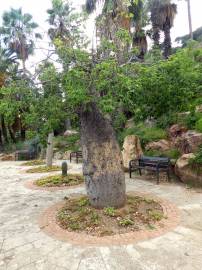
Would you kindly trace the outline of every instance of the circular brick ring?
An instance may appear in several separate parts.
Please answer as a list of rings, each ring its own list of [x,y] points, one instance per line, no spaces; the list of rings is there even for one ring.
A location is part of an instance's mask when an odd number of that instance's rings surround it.
[[[48,191],[52,192],[62,190],[71,189],[81,187],[85,185],[83,184],[81,184],[69,186],[61,186],[49,187],[37,186],[36,183],[37,180],[29,180],[31,181],[27,181],[24,183],[24,187],[32,190],[37,190]]]
[[[56,217],[57,213],[65,204],[65,202],[60,202],[50,207],[43,212],[39,218],[39,225],[41,230],[48,235],[58,240],[68,242],[72,244],[81,246],[92,245],[98,246],[119,245],[124,245],[133,244],[140,241],[146,240],[157,237],[166,233],[174,229],[179,224],[180,220],[180,213],[177,207],[173,204],[166,200],[158,198],[154,196],[149,194],[132,192],[128,192],[129,195],[137,195],[145,197],[149,199],[153,199],[161,205],[163,209],[164,214],[166,217],[159,222],[155,224],[155,229],[151,230],[143,230],[110,236],[99,237],[88,235],[85,233],[80,233],[70,232],[61,228],[57,222]]]

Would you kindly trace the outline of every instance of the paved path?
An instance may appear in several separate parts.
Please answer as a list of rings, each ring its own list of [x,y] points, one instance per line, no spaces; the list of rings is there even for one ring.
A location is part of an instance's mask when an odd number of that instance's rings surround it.
[[[175,184],[162,184],[158,187],[156,184],[141,180],[127,180],[127,189],[137,191],[148,192],[169,200],[176,204],[181,210],[181,222],[175,230],[157,238],[127,246],[109,247],[90,247],[82,248],[63,242],[53,239],[45,234],[39,229],[37,221],[39,214],[49,206],[63,199],[65,195],[78,192],[85,192],[84,188],[80,188],[52,192],[33,190],[29,190],[24,187],[23,183],[31,179],[37,179],[40,175],[36,174],[32,175],[23,173],[24,168],[19,166],[19,162],[0,162],[0,270],[8,269],[9,270],[19,269],[28,270],[58,270],[62,269],[73,270],[202,270],[202,193],[193,190],[189,190],[182,186]],[[74,165],[73,171],[77,171],[81,170],[81,166]]]

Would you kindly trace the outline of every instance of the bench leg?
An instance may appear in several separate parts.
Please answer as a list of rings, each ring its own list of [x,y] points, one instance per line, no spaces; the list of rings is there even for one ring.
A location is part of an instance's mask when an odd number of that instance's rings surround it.
[[[170,170],[167,171],[168,182],[171,182],[170,174]]]
[[[70,155],[70,164],[72,160],[72,158],[71,153]]]
[[[157,184],[158,186],[160,182],[159,177],[159,171],[157,171]]]
[[[140,176],[142,176],[142,172],[140,168],[139,171]]]
[[[130,168],[129,170],[129,174],[130,180],[132,177],[132,172]]]

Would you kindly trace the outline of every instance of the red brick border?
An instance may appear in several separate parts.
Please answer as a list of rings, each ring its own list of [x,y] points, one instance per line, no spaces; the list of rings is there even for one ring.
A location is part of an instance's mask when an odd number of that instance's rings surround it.
[[[34,183],[38,180],[29,180],[31,181],[27,181],[24,183],[24,187],[32,190],[37,190],[48,191],[52,192],[62,190],[71,189],[84,186],[84,184],[81,184],[69,186],[64,186],[48,187],[38,186]]]
[[[132,232],[110,236],[98,237],[93,236],[82,233],[69,232],[65,230],[59,226],[56,220],[56,215],[59,210],[64,206],[65,202],[60,202],[52,206],[47,209],[40,215],[39,219],[39,223],[40,229],[48,235],[58,240],[68,242],[72,244],[81,246],[92,245],[98,246],[115,245],[124,245],[133,244],[140,241],[146,240],[157,237],[166,233],[174,229],[179,224],[180,220],[180,213],[177,207],[173,204],[166,200],[156,197],[152,195],[143,193],[135,192],[128,192],[128,194],[133,195],[138,195],[145,196],[150,199],[153,199],[161,204],[164,214],[167,218],[162,220],[158,223],[155,224],[156,229],[152,230],[143,230],[135,232]]]

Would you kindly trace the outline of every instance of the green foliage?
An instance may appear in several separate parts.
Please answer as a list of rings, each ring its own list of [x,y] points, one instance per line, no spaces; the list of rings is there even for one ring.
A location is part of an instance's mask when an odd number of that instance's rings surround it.
[[[39,179],[35,182],[37,186],[47,187],[62,186],[72,186],[80,184],[84,182],[84,179],[82,175],[72,174],[70,174],[66,176],[58,175],[50,176]]]
[[[61,167],[59,166],[54,165],[50,167],[45,166],[41,166],[29,169],[25,172],[29,173],[46,173],[56,171],[60,171],[61,169]]]
[[[163,151],[165,152],[154,150],[150,150],[145,152],[144,154],[148,156],[161,157],[167,157],[171,159],[175,159],[175,160],[179,158],[181,154],[180,153],[177,149],[169,149],[171,150]]]
[[[132,219],[126,218],[119,221],[119,223],[120,226],[126,227],[134,224],[134,221],[130,220]]]
[[[162,212],[157,211],[153,209],[154,210],[149,210],[148,213],[150,218],[154,221],[159,221],[163,219],[164,215]]]
[[[79,140],[80,140],[80,136],[79,134],[75,134],[67,137],[62,136],[58,136],[54,138],[54,147],[58,149],[60,150],[58,151],[64,152],[68,150],[74,151],[78,151],[80,147]]]
[[[193,167],[197,166],[201,166],[202,164],[202,146],[198,148],[200,149],[195,153],[195,157],[189,160],[189,164],[193,166]]]
[[[197,131],[202,132],[202,118],[200,118],[196,123],[195,127]]]
[[[119,142],[122,143],[123,143],[124,138],[129,135],[137,135],[140,139],[143,147],[150,142],[155,141],[157,141],[161,139],[165,139],[167,138],[166,131],[160,128],[154,127],[146,127],[144,124],[140,123],[142,124],[138,124],[136,127],[127,129],[122,132],[119,136]]]
[[[133,64],[125,68],[129,78],[132,80],[132,84],[130,88],[125,88],[125,98],[123,99],[126,103],[128,108],[133,112],[137,120],[145,119],[153,117],[155,120],[165,115],[171,115],[178,112],[188,111],[190,105],[197,97],[201,91],[201,75],[202,65],[195,55],[202,51],[202,48],[187,48],[179,50],[175,55],[170,57],[168,61],[161,61],[151,65]]]
[[[116,213],[115,208],[112,207],[108,207],[103,209],[105,215],[113,217],[117,214]]]

